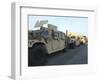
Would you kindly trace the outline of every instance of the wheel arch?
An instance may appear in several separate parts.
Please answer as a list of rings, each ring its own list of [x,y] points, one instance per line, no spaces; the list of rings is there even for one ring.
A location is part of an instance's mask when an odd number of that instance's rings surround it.
[[[36,46],[37,45],[42,45],[46,46],[45,43],[41,42],[37,42],[39,43],[34,43],[32,47]]]

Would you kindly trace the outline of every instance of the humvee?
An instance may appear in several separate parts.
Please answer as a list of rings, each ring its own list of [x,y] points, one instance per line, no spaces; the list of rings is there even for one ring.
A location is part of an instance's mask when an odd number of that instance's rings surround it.
[[[82,35],[82,37],[81,35],[79,40],[81,45],[82,44],[87,44],[87,37]]]
[[[65,49],[67,45],[66,42],[67,44],[67,36],[66,38],[65,33],[62,32],[57,30],[57,26],[51,24],[47,24],[47,23],[48,22],[42,21],[38,22],[37,22],[35,26],[37,26],[40,28],[37,30],[29,30],[28,33],[28,55],[29,55],[28,59],[29,57],[28,61],[29,59],[28,64],[30,66],[42,65],[46,62],[47,58],[47,55],[58,51],[65,50]],[[46,23],[47,25],[47,27],[45,27]]]
[[[71,33],[68,34],[68,44],[69,48],[75,48],[76,46],[80,46],[80,41],[79,40],[80,38],[78,34],[76,33],[71,32]]]

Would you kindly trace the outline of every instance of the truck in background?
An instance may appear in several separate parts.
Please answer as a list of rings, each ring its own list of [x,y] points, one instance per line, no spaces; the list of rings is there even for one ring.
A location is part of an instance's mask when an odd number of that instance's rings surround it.
[[[69,32],[68,35],[68,44],[69,48],[74,48],[83,44],[87,44],[87,40],[88,41],[86,36],[83,35],[75,32]]]

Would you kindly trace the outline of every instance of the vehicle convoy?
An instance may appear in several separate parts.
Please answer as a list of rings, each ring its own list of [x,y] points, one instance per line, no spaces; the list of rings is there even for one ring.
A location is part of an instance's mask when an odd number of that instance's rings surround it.
[[[43,65],[46,61],[47,58],[46,58],[48,54],[49,54],[63,50],[65,50],[65,49],[67,45],[67,36],[66,38],[65,33],[62,32],[57,30],[57,26],[50,24],[47,23],[47,21],[43,21],[44,20],[40,21],[36,21],[38,22],[36,23],[34,28],[37,27],[40,29],[36,30],[29,30],[28,33],[28,56],[29,54],[28,60],[28,64],[29,66],[36,65]]]
[[[87,37],[83,35],[73,32],[70,32],[68,35],[68,45],[70,48],[74,48],[83,44],[87,44]]]

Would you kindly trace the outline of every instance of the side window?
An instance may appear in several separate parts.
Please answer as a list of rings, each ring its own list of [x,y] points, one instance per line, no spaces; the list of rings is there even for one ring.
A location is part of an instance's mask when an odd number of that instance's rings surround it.
[[[46,29],[46,31],[44,31],[41,33],[41,37],[42,36],[45,38],[49,37],[49,33]]]
[[[61,32],[59,32],[59,39],[61,39]]]
[[[64,40],[65,40],[65,34],[63,33],[61,33],[61,39]]]
[[[58,37],[58,33],[56,32],[55,31],[53,36],[55,40],[56,39],[57,41]]]

